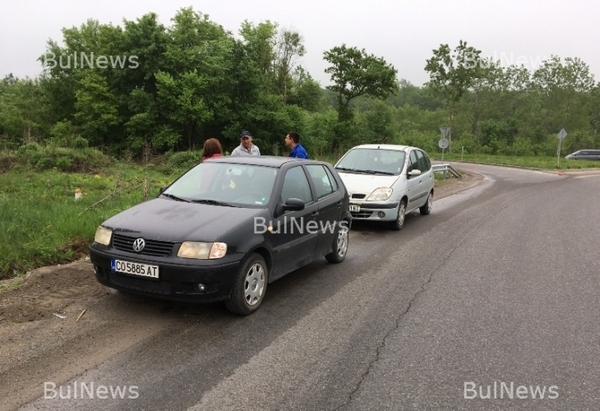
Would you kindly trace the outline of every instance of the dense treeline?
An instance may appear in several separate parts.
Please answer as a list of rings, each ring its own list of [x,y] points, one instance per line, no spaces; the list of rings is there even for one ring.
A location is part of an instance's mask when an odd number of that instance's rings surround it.
[[[453,151],[462,148],[468,153],[527,155],[556,155],[557,132],[564,127],[569,134],[563,145],[564,152],[600,146],[597,130],[600,125],[600,89],[583,60],[553,56],[531,71],[523,65],[506,67],[480,57],[481,52],[461,41],[454,50],[442,44],[423,65],[431,80],[421,88],[399,79],[397,70],[382,59],[343,45],[323,53],[333,83],[324,90],[298,62],[306,52],[299,32],[279,28],[275,22],[242,23],[238,33],[230,33],[204,15],[190,8],[180,10],[166,27],[151,13],[117,27],[90,20],[78,28],[63,29],[62,45],[51,40],[40,60],[45,72],[37,79],[18,79],[10,75],[0,81],[0,148],[15,149],[29,143],[76,148],[95,147],[114,155],[130,157],[200,148],[207,137],[218,137],[229,152],[239,143],[239,132],[244,129],[251,130],[263,153],[282,154],[285,132],[298,130],[310,152],[315,156],[337,154],[357,143],[397,143],[418,145],[429,151],[436,151],[440,126],[450,126]]]

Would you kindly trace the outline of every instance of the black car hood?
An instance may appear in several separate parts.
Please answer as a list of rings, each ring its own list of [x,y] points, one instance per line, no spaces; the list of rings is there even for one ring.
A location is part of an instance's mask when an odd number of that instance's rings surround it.
[[[124,235],[141,236],[157,240],[174,242],[187,241],[217,241],[224,235],[250,220],[250,225],[255,216],[267,213],[265,209],[243,208],[190,203],[158,198],[137,205],[116,215],[105,221],[102,225],[112,229],[116,232]]]

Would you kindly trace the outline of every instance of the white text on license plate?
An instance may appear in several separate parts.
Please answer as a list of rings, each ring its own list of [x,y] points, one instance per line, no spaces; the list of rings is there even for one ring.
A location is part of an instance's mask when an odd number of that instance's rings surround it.
[[[352,212],[360,212],[360,205],[349,205],[349,211]]]
[[[111,270],[114,272],[118,272],[133,275],[154,278],[159,279],[159,267],[154,265],[150,265],[138,263],[124,261],[112,259],[111,262]]]

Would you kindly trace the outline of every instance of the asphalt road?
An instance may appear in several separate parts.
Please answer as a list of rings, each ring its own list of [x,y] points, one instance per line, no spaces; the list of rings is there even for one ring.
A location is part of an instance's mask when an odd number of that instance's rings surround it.
[[[28,410],[379,410],[523,410],[598,410],[600,401],[600,175],[561,176],[507,168],[469,165],[464,167],[487,175],[486,182],[472,190],[436,201],[431,216],[408,215],[404,229],[397,233],[378,226],[356,224],[352,233],[349,253],[344,264],[315,263],[269,285],[266,301],[257,313],[245,318],[229,315],[221,305],[192,306],[176,304],[163,305],[159,312],[153,301],[132,296],[123,317],[154,310],[164,325],[159,332],[63,385],[61,395],[72,399],[39,399],[21,409]],[[124,399],[97,398],[117,386],[125,390]],[[94,399],[81,390],[82,385],[94,388]],[[147,315],[137,326],[146,327],[153,317]]]

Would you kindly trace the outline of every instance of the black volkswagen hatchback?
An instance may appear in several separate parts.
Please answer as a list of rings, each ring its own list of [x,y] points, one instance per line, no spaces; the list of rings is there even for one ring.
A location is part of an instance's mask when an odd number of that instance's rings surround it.
[[[224,301],[231,312],[244,315],[252,314],[262,303],[269,283],[324,256],[329,262],[338,263],[344,260],[348,247],[351,219],[348,194],[339,176],[330,164],[324,162],[277,157],[260,156],[256,157],[224,157],[209,160],[192,168],[161,192],[157,198],[141,203],[110,218],[98,227],[90,252],[95,274],[100,283],[121,290],[164,299],[194,302]]]

